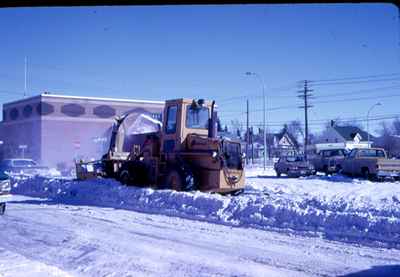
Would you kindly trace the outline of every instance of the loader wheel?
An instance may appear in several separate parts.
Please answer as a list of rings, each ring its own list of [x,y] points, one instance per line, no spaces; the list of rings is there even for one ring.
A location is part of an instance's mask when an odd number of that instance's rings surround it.
[[[168,189],[177,190],[175,191],[180,191],[183,189],[184,185],[184,180],[182,175],[180,171],[175,169],[171,169],[173,170],[169,170],[169,171],[166,178],[164,187]]]
[[[164,184],[164,188],[168,189],[172,189],[178,191],[190,191],[198,189],[198,184],[197,180],[191,170],[187,168],[186,169],[182,168],[174,168],[169,170],[166,178]]]
[[[120,182],[126,185],[129,185],[133,184],[133,179],[131,175],[128,170],[122,170],[119,175],[119,178]]]

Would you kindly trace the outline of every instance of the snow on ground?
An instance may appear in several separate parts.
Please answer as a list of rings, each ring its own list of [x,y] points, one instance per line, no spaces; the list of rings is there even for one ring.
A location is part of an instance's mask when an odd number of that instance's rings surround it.
[[[66,205],[44,199],[14,196],[8,204],[7,213],[0,218],[0,277],[35,276],[272,276],[336,276],[364,272],[372,274],[367,276],[398,276],[400,272],[400,250],[368,247],[328,241],[317,237],[308,237],[249,228],[239,228],[161,215],[141,213],[119,209],[80,205]]]
[[[276,178],[272,170],[249,169],[247,173],[246,188],[244,193],[238,196],[224,196],[197,192],[189,193],[122,186],[114,180],[106,179],[87,181],[75,181],[37,177],[17,181],[13,186],[12,193],[36,197],[48,198],[57,203],[111,207],[155,214],[160,214],[204,221],[232,226],[249,227],[314,236],[322,235],[326,238],[363,244],[400,248],[400,184],[393,182],[375,183],[363,180],[354,180],[341,176],[314,176],[300,179]]]

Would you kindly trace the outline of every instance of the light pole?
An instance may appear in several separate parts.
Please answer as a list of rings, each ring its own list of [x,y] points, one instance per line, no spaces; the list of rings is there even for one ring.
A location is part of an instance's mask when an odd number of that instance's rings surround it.
[[[368,147],[369,149],[371,145],[370,144],[370,140],[369,125],[369,115],[372,109],[376,106],[380,106],[383,105],[379,102],[374,104],[370,107],[370,108],[367,113],[367,131],[368,141],[367,139],[368,143],[367,141],[368,145]]]
[[[266,105],[265,88],[265,84],[263,78],[258,73],[254,72],[246,72],[245,74],[248,76],[254,76],[260,81],[262,85],[263,101],[263,135],[264,153],[264,157],[263,166],[265,172],[266,166],[267,152],[266,133]]]

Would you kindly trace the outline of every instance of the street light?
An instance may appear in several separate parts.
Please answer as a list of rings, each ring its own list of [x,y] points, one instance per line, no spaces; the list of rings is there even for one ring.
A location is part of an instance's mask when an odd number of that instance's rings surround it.
[[[368,109],[367,118],[367,128],[368,144],[368,148],[370,148],[370,140],[369,125],[369,115],[372,109],[376,106],[380,106],[383,105],[379,102],[377,103],[376,103],[370,107],[369,111]]]
[[[262,85],[263,101],[263,134],[264,154],[264,160],[263,164],[264,170],[265,172],[266,166],[267,152],[266,133],[266,105],[265,88],[265,84],[263,78],[258,73],[254,72],[246,72],[245,74],[248,76],[254,76],[260,81]]]

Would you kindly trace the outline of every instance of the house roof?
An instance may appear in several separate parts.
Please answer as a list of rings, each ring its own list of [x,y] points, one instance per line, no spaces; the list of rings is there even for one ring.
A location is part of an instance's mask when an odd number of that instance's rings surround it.
[[[360,134],[361,138],[361,141],[367,141],[368,139],[368,133],[355,126],[334,126],[333,128],[347,141],[355,139],[353,138],[358,134]],[[374,139],[375,137],[370,134],[370,139]]]
[[[288,132],[286,132],[288,131],[284,129],[278,133],[268,133],[266,134],[266,138],[268,143],[271,144],[273,143],[275,137],[279,142],[286,134],[292,142],[293,142],[294,146],[298,147],[298,143],[296,139]]]

